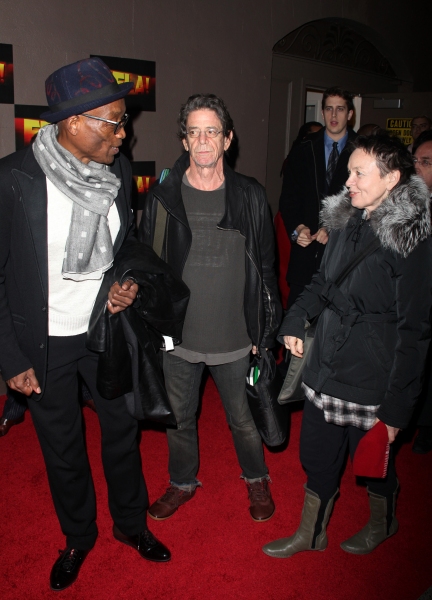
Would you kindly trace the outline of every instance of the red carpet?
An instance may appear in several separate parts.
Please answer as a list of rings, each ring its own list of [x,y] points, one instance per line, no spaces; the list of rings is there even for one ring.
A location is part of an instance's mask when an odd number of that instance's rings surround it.
[[[262,553],[261,546],[272,539],[293,533],[298,524],[302,505],[304,476],[298,458],[301,411],[293,414],[290,444],[284,452],[266,452],[273,483],[272,490],[277,506],[275,516],[267,523],[254,523],[248,515],[245,485],[239,478],[239,470],[221,405],[211,380],[206,388],[199,426],[201,454],[200,480],[204,483],[194,499],[169,520],[160,523],[150,520],[150,529],[172,550],[173,560],[166,564],[154,564],[140,559],[137,553],[112,539],[106,491],[100,460],[100,434],[96,414],[84,409],[89,453],[97,492],[99,537],[96,546],[87,559],[75,584],[60,594],[49,590],[49,572],[63,541],[52,506],[41,454],[29,412],[23,424],[13,428],[0,442],[1,497],[0,502],[0,548],[1,596],[3,600],[35,600],[58,597],[68,600],[116,599],[253,600],[415,600],[432,585],[431,552],[432,527],[431,510],[432,480],[432,455],[421,456],[413,454],[408,443],[403,446],[396,460],[401,486],[398,505],[399,533],[367,556],[348,555],[339,548],[340,543],[364,525],[368,518],[366,491],[355,484],[350,462],[347,467],[328,530],[329,546],[325,552],[304,553],[285,560],[272,559]],[[163,492],[167,481],[167,449],[164,433],[143,429],[141,444],[143,464],[151,501]]]

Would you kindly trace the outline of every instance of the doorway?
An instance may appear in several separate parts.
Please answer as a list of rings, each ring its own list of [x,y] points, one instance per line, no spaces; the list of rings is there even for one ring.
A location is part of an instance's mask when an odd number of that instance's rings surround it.
[[[277,212],[282,181],[280,175],[281,167],[298,133],[300,126],[308,120],[314,120],[323,123],[320,100],[325,89],[337,85],[354,93],[355,116],[351,124],[355,130],[361,125],[362,95],[397,93],[401,83],[392,64],[370,40],[380,38],[377,34],[365,26],[343,19],[322,19],[304,25],[288,34],[274,46],[273,52],[266,181],[267,194],[273,214]]]

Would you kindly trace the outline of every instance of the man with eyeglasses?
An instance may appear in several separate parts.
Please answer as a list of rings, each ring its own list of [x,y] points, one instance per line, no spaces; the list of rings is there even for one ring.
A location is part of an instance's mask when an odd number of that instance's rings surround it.
[[[425,454],[432,451],[432,348],[430,348],[428,361],[426,362],[425,385],[423,392],[423,396],[421,400],[422,406],[417,423],[418,429],[418,433],[414,441],[412,449],[414,453],[421,454]],[[417,137],[413,146],[413,159],[417,175],[421,177],[428,187],[432,198],[432,130],[426,130]]]
[[[274,237],[271,217],[264,189],[255,179],[234,172],[223,158],[233,139],[233,122],[223,101],[213,94],[198,94],[190,97],[180,110],[179,135],[185,151],[168,175],[147,197],[140,226],[141,239],[152,246],[159,235],[163,241],[161,256],[190,288],[190,298],[183,329],[183,342],[162,357],[166,388],[177,422],[177,429],[170,428],[167,432],[169,451],[169,486],[164,494],[150,506],[148,513],[154,520],[163,520],[172,516],[180,506],[192,499],[201,483],[197,478],[199,462],[196,416],[199,404],[200,384],[206,365],[217,386],[231,431],[238,460],[248,491],[250,515],[255,522],[262,522],[271,518],[275,509],[270,490],[268,470],[264,460],[262,441],[251,415],[246,396],[246,379],[250,363],[250,352],[273,346],[280,320],[281,312],[274,269]],[[165,226],[160,231],[161,215],[165,213]],[[215,449],[218,444],[217,431],[214,435]],[[231,498],[227,501],[236,505],[238,499]],[[218,501],[226,501],[222,493]]]
[[[292,158],[284,174],[279,207],[287,232],[291,239],[291,253],[286,277],[290,288],[288,300],[288,308],[292,306],[319,267],[328,238],[327,230],[320,224],[320,213],[323,198],[340,192],[348,177],[347,165],[351,151],[349,142],[356,138],[356,134],[348,125],[354,110],[352,95],[347,91],[339,87],[332,87],[325,90],[322,100],[322,113],[325,125],[319,132],[308,135],[292,154]]]
[[[106,294],[101,287],[115,256],[126,243],[134,243],[130,200],[132,181],[130,163],[118,152],[126,133],[125,99],[133,84],[117,84],[108,67],[98,58],[89,58],[58,69],[45,81],[49,110],[40,117],[50,123],[39,131],[33,145],[0,160],[0,370],[10,389],[27,395],[29,407],[45,460],[52,497],[62,531],[66,537],[66,547],[55,562],[50,575],[51,590],[60,591],[72,584],[97,537],[95,493],[86,451],[79,400],[78,373],[84,379],[94,399],[102,433],[102,457],[115,539],[135,548],[143,558],[162,563],[170,559],[170,551],[152,535],[146,524],[147,495],[137,441],[138,423],[127,411],[124,397],[107,400],[101,397],[96,386],[98,354],[86,348],[87,331],[94,304],[98,303],[114,314],[129,308],[136,299],[138,287],[131,279],[122,284],[114,283]],[[37,551],[35,542],[25,540],[25,551]]]
[[[423,133],[432,129],[432,120],[428,117],[424,115],[418,116],[413,118],[411,122],[411,135],[414,141],[408,146],[408,150],[413,153],[413,148],[416,141],[419,136]]]
[[[428,130],[417,137],[413,147],[413,159],[416,172],[425,182],[432,194],[432,130]]]

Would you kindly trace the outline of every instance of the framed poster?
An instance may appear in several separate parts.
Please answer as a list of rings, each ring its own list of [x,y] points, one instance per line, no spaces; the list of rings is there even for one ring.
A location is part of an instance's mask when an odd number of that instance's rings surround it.
[[[39,119],[42,113],[47,111],[48,106],[28,105],[15,105],[15,128],[16,150],[19,150],[29,145],[42,126],[49,124],[45,121]]]
[[[152,61],[95,55],[90,55],[99,57],[107,64],[118,83],[134,82],[134,87],[126,98],[126,105],[129,110],[132,109],[146,111],[156,111],[156,63]]]
[[[8,44],[0,44],[0,103],[10,104],[14,104],[14,93],[13,70],[13,52],[12,45]]]
[[[135,183],[133,190],[133,209],[135,213],[138,210],[142,210],[146,195],[156,179],[155,174],[155,161],[131,161],[133,178]]]

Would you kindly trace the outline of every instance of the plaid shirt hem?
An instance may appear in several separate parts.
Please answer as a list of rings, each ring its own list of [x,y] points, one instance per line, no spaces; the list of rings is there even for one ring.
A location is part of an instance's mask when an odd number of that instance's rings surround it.
[[[315,406],[323,411],[326,422],[342,426],[347,426],[351,425],[367,431],[372,427],[375,420],[379,405],[363,405],[342,400],[322,393],[318,393],[303,382],[302,387],[308,400],[312,402]]]

